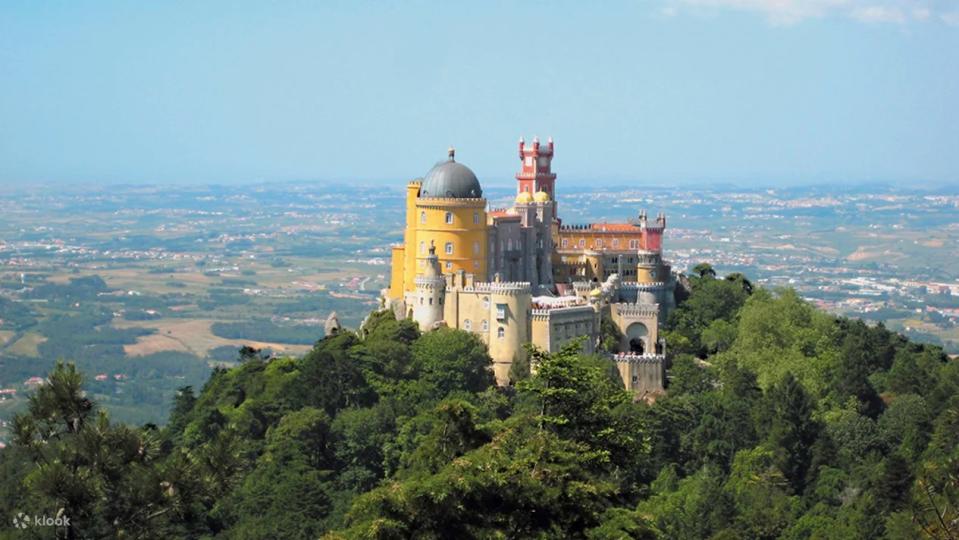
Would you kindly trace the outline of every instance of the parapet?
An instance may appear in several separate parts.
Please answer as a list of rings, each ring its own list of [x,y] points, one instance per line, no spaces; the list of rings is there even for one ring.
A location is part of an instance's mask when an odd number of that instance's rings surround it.
[[[531,294],[531,284],[528,282],[476,282],[470,287],[464,287],[464,291],[469,292],[485,292],[503,294]]]
[[[438,276],[429,276],[417,275],[414,279],[414,283],[417,288],[426,288],[430,289],[437,288],[445,288],[446,284],[446,280],[442,275]]]
[[[532,319],[537,320],[547,320],[558,317],[563,318],[574,318],[578,316],[587,316],[591,318],[595,316],[595,311],[590,305],[572,305],[574,306],[552,307],[539,307],[531,310]]]
[[[657,317],[659,313],[659,304],[642,304],[622,303],[612,304],[613,309],[615,309],[617,314],[626,317],[634,317],[638,318],[647,317]]]
[[[643,353],[645,354],[627,353],[618,353],[610,356],[612,360],[618,363],[649,364],[659,364],[665,362],[665,355],[661,354]]]

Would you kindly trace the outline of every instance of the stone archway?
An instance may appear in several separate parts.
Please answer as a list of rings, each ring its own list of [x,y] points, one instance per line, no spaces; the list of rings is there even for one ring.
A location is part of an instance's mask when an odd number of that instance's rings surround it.
[[[649,333],[647,326],[640,322],[634,322],[627,327],[625,334],[625,338],[629,348],[629,352],[635,354],[643,354],[649,351],[648,345]]]

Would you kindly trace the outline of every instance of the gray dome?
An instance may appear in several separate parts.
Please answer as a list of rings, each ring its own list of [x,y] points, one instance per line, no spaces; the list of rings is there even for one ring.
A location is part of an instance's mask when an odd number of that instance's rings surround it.
[[[420,197],[427,198],[482,198],[482,191],[479,181],[473,172],[467,167],[453,160],[452,156],[448,161],[437,164],[424,177],[420,192]]]

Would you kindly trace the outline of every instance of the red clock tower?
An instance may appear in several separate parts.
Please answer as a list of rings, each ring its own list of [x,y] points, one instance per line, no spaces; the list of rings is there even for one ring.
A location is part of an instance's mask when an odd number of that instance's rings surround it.
[[[541,146],[538,138],[534,138],[531,146],[527,146],[521,137],[519,141],[519,154],[522,164],[522,170],[515,175],[518,182],[518,193],[526,192],[532,195],[540,191],[546,192],[550,200],[555,200],[554,183],[555,185],[556,174],[551,172],[551,162],[554,152],[554,144],[551,136],[545,147]]]

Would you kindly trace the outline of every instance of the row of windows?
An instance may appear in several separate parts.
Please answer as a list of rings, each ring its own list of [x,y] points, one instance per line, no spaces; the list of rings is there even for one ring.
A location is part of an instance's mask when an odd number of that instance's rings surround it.
[[[464,319],[464,329],[468,331],[472,331],[472,321],[469,319]],[[485,319],[481,321],[481,331],[485,332],[489,330],[489,322]]]
[[[485,319],[481,321],[481,331],[486,333],[489,329],[489,322]],[[463,326],[465,331],[472,331],[472,322],[470,319],[466,319]],[[502,327],[497,327],[497,338],[502,339],[505,337],[505,329]]]
[[[629,249],[634,250],[639,248],[637,239],[631,239],[629,242]],[[604,242],[601,238],[594,241],[594,247],[601,250],[604,246]],[[610,246],[614,249],[620,247],[620,243],[619,239],[613,239]],[[570,246],[570,242],[568,238],[563,238],[561,244],[563,248],[567,248]],[[579,248],[586,248],[586,239],[579,239],[577,244]]]
[[[481,262],[478,260],[473,260],[473,269],[477,270],[481,269]],[[447,260],[444,264],[444,268],[447,270],[452,270],[452,262]],[[420,269],[425,268],[425,260],[420,260],[419,265]]]
[[[452,255],[454,251],[454,242],[446,242],[444,246],[444,252],[448,255]],[[481,252],[481,244],[477,241],[473,241],[473,251],[474,255],[479,255]],[[421,255],[425,255],[427,252],[427,247],[425,241],[421,241],[419,245],[419,250]]]
[[[454,214],[451,212],[445,212],[445,223],[450,225],[454,223]],[[474,210],[473,217],[473,224],[481,224],[481,217],[480,212]],[[424,224],[427,222],[427,211],[421,211],[420,218],[421,223]]]

